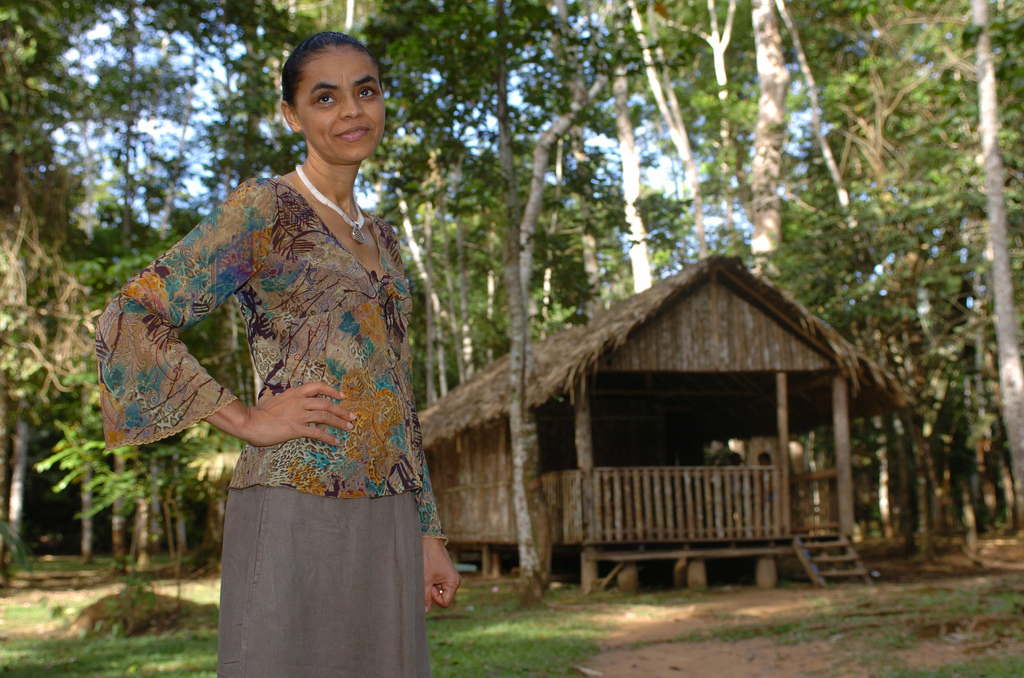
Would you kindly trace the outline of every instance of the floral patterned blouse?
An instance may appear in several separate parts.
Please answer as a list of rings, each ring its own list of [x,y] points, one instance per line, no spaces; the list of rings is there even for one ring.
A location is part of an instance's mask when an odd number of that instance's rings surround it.
[[[329,429],[341,442],[336,446],[305,437],[268,447],[245,446],[234,473],[230,487],[281,486],[325,497],[374,497],[416,492],[423,535],[443,537],[424,457],[412,388],[408,330],[410,299],[396,236],[388,223],[374,217],[370,221],[380,249],[382,277],[364,267],[330,232],[301,194],[281,179],[252,179],[239,187],[184,238],[125,285],[100,318],[97,329],[97,356],[107,448],[142,444],[170,436],[216,412],[237,398],[212,378],[177,337],[234,294],[241,304],[255,367],[270,393],[320,380],[342,389],[345,406],[356,415],[353,430]]]

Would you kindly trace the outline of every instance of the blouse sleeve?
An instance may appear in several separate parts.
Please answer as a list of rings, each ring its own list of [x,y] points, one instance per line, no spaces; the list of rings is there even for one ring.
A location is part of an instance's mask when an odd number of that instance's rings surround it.
[[[407,331],[411,314],[411,300],[407,298],[402,309],[402,325],[400,347],[398,354],[398,362],[406,383],[413,429],[410,446],[410,452],[414,465],[418,472],[421,488],[414,493],[418,506],[422,536],[440,538],[447,544],[448,540],[443,531],[440,520],[423,449],[421,428],[413,398],[411,353],[409,339]],[[383,221],[378,232],[384,234],[384,248],[392,263],[402,274],[396,283],[402,286],[405,296],[408,297],[408,285],[404,275],[404,266],[397,238],[389,224]]]
[[[108,449],[151,442],[170,436],[213,414],[237,398],[216,382],[189,352],[177,335],[200,321],[257,273],[270,248],[269,234],[276,210],[276,192],[269,186],[251,180],[242,185],[180,241],[130,281],[120,291],[98,320],[96,342],[104,431]]]

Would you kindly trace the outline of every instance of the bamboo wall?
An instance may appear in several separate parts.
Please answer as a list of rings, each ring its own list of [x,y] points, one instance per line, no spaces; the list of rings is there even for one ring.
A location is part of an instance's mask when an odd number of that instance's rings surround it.
[[[600,361],[601,369],[606,371],[761,372],[826,370],[835,367],[824,355],[799,338],[779,321],[770,317],[720,283],[711,282],[676,303],[668,304],[663,313],[646,323],[631,335],[627,343]]]
[[[516,544],[511,496],[511,466],[508,443],[507,420],[501,419],[465,432],[427,452],[428,466],[443,528],[451,541],[458,543]]]

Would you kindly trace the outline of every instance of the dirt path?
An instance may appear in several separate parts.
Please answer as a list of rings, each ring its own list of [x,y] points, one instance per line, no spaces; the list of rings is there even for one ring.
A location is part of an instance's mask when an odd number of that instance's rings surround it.
[[[933,639],[921,640],[906,648],[888,650],[859,641],[840,632],[827,640],[780,645],[771,637],[758,637],[734,641],[679,642],[674,639],[697,631],[792,621],[824,609],[866,600],[883,607],[905,587],[887,587],[883,585],[868,589],[851,585],[826,589],[768,590],[730,588],[710,592],[699,601],[675,605],[637,606],[616,613],[598,614],[597,619],[612,628],[599,655],[575,670],[582,675],[626,678],[871,678],[881,668],[935,668],[981,654],[1024,657],[1024,645],[1013,640],[992,645],[978,642],[977,636],[951,631]],[[982,577],[963,583],[967,586],[988,584],[988,579]]]

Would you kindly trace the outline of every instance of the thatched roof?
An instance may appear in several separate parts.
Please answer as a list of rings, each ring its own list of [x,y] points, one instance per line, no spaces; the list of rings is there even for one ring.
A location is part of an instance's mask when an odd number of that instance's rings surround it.
[[[602,356],[624,344],[632,333],[668,304],[713,279],[742,289],[747,297],[767,314],[782,320],[806,342],[828,357],[850,381],[852,395],[872,398],[880,410],[900,406],[904,400],[903,391],[893,377],[770,281],[750,272],[738,258],[713,257],[696,264],[595,315],[587,325],[569,328],[533,344],[534,362],[533,377],[528,386],[526,396],[528,407],[539,407],[558,394],[570,394],[578,376],[594,368]],[[463,430],[507,415],[509,407],[508,355],[492,363],[420,415],[424,444],[429,446],[450,438]]]

